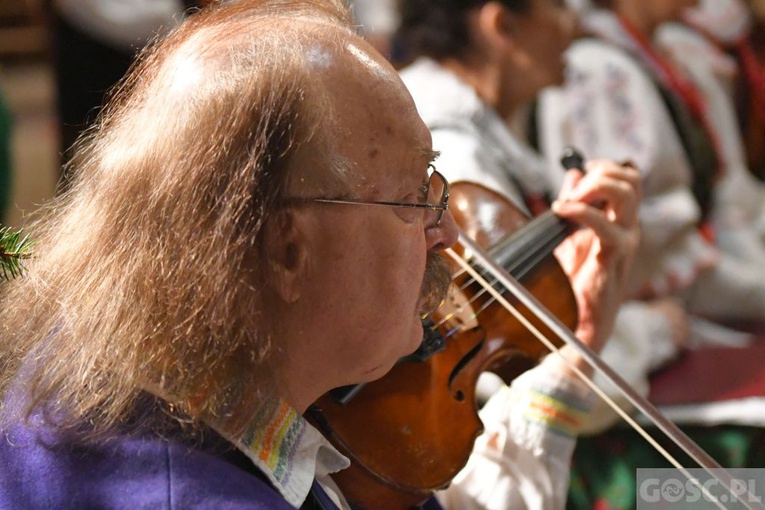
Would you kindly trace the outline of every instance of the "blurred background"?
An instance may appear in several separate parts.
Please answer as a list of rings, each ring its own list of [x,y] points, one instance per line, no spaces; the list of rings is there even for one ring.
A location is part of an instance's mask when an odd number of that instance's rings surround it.
[[[9,158],[13,173],[7,181],[0,181],[0,194],[6,196],[9,202],[2,223],[16,227],[23,226],[28,215],[53,195],[59,172],[58,137],[55,117],[54,84],[49,48],[49,37],[44,20],[42,2],[34,0],[1,0],[0,5],[0,96],[4,97],[7,109],[10,131]]]
[[[137,50],[153,37],[178,23],[186,12],[206,2],[197,0],[0,0],[0,224],[18,228],[28,224],[31,214],[55,194],[56,189],[66,189],[68,175],[62,174],[61,163],[72,157],[62,149],[71,147],[83,128],[94,120],[100,105],[106,101],[105,94],[126,72]],[[367,37],[385,55],[393,53],[388,40],[397,23],[392,0],[353,0],[354,9]]]

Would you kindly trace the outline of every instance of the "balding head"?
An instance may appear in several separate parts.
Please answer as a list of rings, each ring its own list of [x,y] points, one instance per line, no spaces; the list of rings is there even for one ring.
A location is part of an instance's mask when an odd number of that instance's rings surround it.
[[[194,15],[143,56],[95,127],[79,145],[73,187],[37,229],[38,255],[25,278],[8,287],[4,309],[17,311],[4,319],[3,391],[28,353],[49,361],[30,375],[38,401],[55,394],[62,421],[76,423],[86,416],[95,425],[94,436],[119,422],[143,389],[158,394],[194,418],[228,415],[235,405],[242,424],[271,393],[270,361],[281,353],[265,323],[261,280],[263,228],[279,207],[296,167],[316,185],[336,186],[346,177],[314,179],[310,171],[332,176],[339,133],[338,95],[333,90],[333,61],[350,48],[363,45],[350,28],[348,13],[340,1],[241,1],[221,5]],[[354,58],[369,60],[366,48]]]

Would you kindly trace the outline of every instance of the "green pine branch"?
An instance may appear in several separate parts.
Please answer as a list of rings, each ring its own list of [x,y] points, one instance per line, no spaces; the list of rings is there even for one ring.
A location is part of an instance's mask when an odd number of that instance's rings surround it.
[[[22,236],[22,230],[14,231],[9,227],[0,227],[0,280],[9,280],[20,276],[24,271],[23,261],[31,257],[31,241],[28,235]]]

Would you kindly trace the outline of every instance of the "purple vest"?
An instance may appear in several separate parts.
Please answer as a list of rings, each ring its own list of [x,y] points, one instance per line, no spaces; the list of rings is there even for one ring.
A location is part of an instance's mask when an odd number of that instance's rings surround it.
[[[151,432],[118,435],[106,442],[83,446],[43,423],[39,412],[28,419],[34,426],[17,423],[7,430],[0,430],[0,509],[57,510],[125,510],[148,509],[176,510],[195,509],[226,510],[294,510],[268,482],[248,458],[211,430],[205,431],[202,438],[180,439],[186,437],[168,430],[161,436]],[[306,510],[338,510],[318,484],[314,482],[312,493],[302,508]],[[433,497],[423,508],[429,510],[441,509]],[[152,397],[144,402],[149,409],[157,403]],[[8,409],[18,408],[18,402],[8,400]]]

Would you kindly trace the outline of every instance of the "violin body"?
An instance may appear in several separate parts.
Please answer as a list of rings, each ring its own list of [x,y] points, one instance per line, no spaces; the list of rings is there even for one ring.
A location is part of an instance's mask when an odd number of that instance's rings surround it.
[[[423,361],[409,360],[400,362],[381,379],[365,384],[347,403],[341,403],[330,394],[324,396],[309,410],[307,417],[352,463],[351,467],[332,476],[349,501],[367,510],[402,510],[422,503],[436,491],[446,487],[467,462],[475,440],[483,429],[478,413],[475,391],[478,376],[485,371],[495,372],[508,383],[522,372],[534,366],[548,351],[535,337],[488,294],[481,286],[463,274],[454,278],[449,296],[430,317],[444,341],[444,348]],[[457,183],[452,186],[451,211],[460,226],[481,246],[493,246],[529,221],[526,217],[502,197],[478,184]],[[577,323],[577,306],[568,279],[553,256],[547,256],[523,275],[521,282],[571,330]],[[511,296],[504,296],[549,338],[554,335]]]

